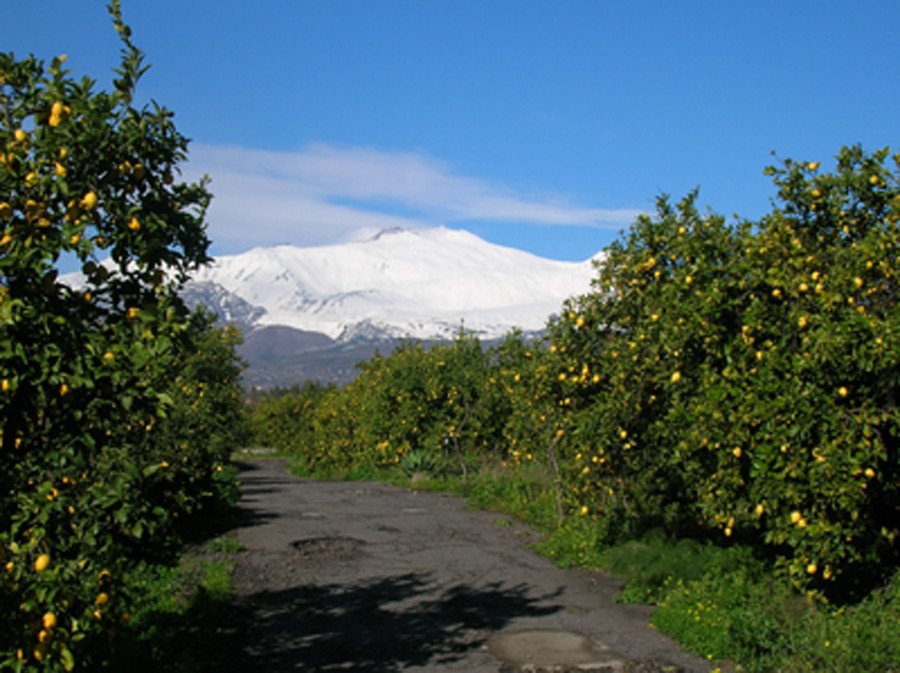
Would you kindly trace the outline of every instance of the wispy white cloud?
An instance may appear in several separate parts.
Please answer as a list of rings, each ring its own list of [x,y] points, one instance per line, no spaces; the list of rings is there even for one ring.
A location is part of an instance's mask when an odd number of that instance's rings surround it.
[[[190,180],[209,172],[215,197],[209,213],[210,233],[218,248],[230,252],[256,245],[278,244],[320,245],[359,237],[359,230],[371,232],[390,227],[422,228],[447,223],[489,221],[552,226],[563,225],[620,229],[639,214],[639,210],[586,208],[557,199],[526,196],[479,179],[455,174],[449,166],[423,154],[407,152],[385,152],[367,148],[347,148],[315,143],[298,152],[276,152],[235,147],[192,144],[186,175]]]

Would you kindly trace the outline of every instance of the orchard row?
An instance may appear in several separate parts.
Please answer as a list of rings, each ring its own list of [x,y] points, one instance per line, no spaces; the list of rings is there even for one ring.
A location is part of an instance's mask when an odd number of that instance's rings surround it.
[[[777,189],[776,207],[759,221],[728,223],[718,215],[698,211],[693,193],[677,203],[660,197],[655,215],[640,217],[599,263],[592,292],[567,301],[560,316],[550,321],[546,339],[532,343],[515,333],[485,352],[475,338],[461,334],[454,344],[427,348],[413,342],[363,364],[357,380],[342,389],[313,387],[261,402],[253,413],[256,440],[298,453],[309,470],[349,471],[397,465],[412,470],[452,471],[461,475],[486,463],[510,467],[533,460],[545,463],[554,478],[560,517],[592,516],[610,537],[651,527],[758,547],[802,588],[825,592],[858,580],[873,581],[896,564],[900,542],[900,471],[898,467],[900,367],[900,308],[898,304],[900,190],[886,150],[871,155],[856,147],[841,150],[833,173],[822,172],[818,163],[788,161],[767,170]]]

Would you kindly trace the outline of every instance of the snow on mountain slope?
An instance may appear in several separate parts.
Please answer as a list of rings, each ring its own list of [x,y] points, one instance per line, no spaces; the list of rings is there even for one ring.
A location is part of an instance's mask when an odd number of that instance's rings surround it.
[[[345,339],[362,328],[397,337],[432,338],[452,337],[461,325],[485,338],[500,337],[515,326],[527,331],[543,329],[549,316],[559,310],[565,298],[588,291],[595,272],[590,260],[578,263],[548,260],[521,251],[491,244],[470,233],[441,227],[427,230],[387,230],[366,241],[307,248],[288,246],[254,249],[238,255],[217,258],[212,265],[197,272],[188,289],[196,293],[203,288],[222,290],[255,308],[253,325],[282,325]]]
[[[421,339],[451,339],[461,326],[485,339],[499,338],[516,326],[526,332],[544,329],[549,316],[559,311],[565,298],[587,292],[596,273],[591,260],[571,262],[549,260],[518,250],[489,243],[468,232],[441,227],[422,230],[386,229],[368,240],[327,246],[303,248],[286,245],[253,249],[237,255],[219,257],[210,265],[197,271],[182,293],[189,305],[206,304],[225,321],[234,321],[246,331],[257,327],[280,326],[320,333],[339,340],[409,337]],[[84,281],[80,274],[70,274],[69,283],[77,287]]]

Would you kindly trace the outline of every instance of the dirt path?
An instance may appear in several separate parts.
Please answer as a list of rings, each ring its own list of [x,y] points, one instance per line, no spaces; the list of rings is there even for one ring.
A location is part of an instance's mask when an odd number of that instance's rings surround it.
[[[466,510],[462,500],[446,495],[410,492],[383,484],[359,482],[323,483],[288,476],[279,460],[254,460],[242,464],[242,519],[236,534],[247,550],[238,554],[236,619],[223,642],[221,671],[361,671],[371,673],[402,671],[464,671],[473,673],[517,670],[520,664],[530,660],[533,670],[562,670],[549,664],[592,670],[709,671],[708,663],[687,653],[648,626],[646,607],[617,605],[612,599],[620,584],[603,573],[561,570],[526,547],[532,535],[526,527],[503,515]]]

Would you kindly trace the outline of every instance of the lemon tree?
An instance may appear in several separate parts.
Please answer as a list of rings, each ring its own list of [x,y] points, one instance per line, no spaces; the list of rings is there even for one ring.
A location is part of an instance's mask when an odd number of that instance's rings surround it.
[[[126,628],[130,600],[127,570],[164,552],[177,523],[223,487],[223,467],[240,413],[237,383],[240,367],[233,350],[237,334],[211,330],[208,315],[189,316],[176,291],[192,271],[209,260],[204,218],[210,196],[205,183],[186,183],[178,176],[189,142],[175,128],[171,112],[155,104],[138,105],[134,95],[145,64],[115,1],[108,7],[124,48],[111,91],[99,91],[91,78],[75,79],[58,56],[47,65],[36,58],[0,54],[0,528],[0,666],[17,670],[50,670],[99,667],[114,647],[116,631]],[[77,264],[85,281],[76,287],[60,282],[60,261]]]
[[[779,194],[774,210],[758,222],[727,223],[715,214],[698,212],[695,193],[675,204],[660,198],[655,216],[640,217],[624,239],[611,247],[593,293],[569,302],[569,310],[551,327],[553,343],[564,356],[559,377],[570,387],[558,395],[573,402],[565,465],[573,504],[598,517],[623,517],[635,526],[665,526],[674,531],[711,533],[721,541],[742,540],[770,551],[798,585],[828,591],[835,582],[873,581],[897,559],[898,463],[898,307],[897,282],[900,204],[895,156],[893,171],[887,149],[871,154],[855,146],[839,152],[834,173],[822,172],[820,163],[788,161],[768,169]]]

